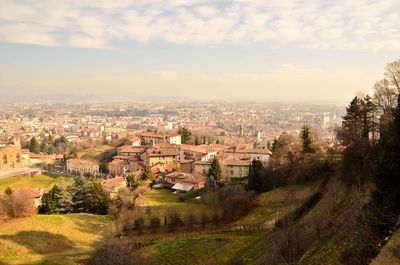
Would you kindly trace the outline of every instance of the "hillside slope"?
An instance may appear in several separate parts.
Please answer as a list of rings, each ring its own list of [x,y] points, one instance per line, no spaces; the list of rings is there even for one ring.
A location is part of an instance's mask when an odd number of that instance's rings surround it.
[[[400,230],[397,230],[390,239],[387,243],[381,250],[379,254],[371,263],[371,265],[391,265],[400,264]]]

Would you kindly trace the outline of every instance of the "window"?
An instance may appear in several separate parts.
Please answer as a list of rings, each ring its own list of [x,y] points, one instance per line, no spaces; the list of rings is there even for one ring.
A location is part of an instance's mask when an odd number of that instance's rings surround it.
[[[16,157],[16,162],[19,163],[20,161],[20,154],[17,154]]]
[[[7,155],[4,155],[3,158],[3,164],[7,164],[8,160],[7,162]]]

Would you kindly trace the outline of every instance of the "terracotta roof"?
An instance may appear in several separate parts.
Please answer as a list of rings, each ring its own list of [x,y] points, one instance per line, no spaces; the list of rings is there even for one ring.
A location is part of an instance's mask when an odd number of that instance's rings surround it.
[[[117,187],[125,185],[125,178],[121,176],[109,179],[107,179],[102,181],[102,185],[103,185],[105,189],[110,190],[111,190]]]
[[[128,141],[135,142],[141,141],[141,139],[139,137],[135,136],[133,136],[133,137],[128,140]]]
[[[176,156],[178,155],[178,151],[177,149],[163,148],[149,148],[147,151],[148,156],[152,157],[165,156]]]
[[[199,182],[203,181],[207,178],[205,176],[190,174],[191,173],[174,172],[167,175],[166,174],[167,179],[170,178],[175,178],[175,182],[173,183],[190,183],[195,184]]]
[[[181,146],[181,150],[186,151],[195,152],[205,154],[209,153],[208,152],[208,146],[201,145],[195,146],[197,145],[182,144]]]
[[[266,149],[239,149],[241,150],[236,150],[237,153],[256,154],[270,154],[270,151]]]
[[[141,153],[145,152],[148,147],[143,147],[127,145],[125,145],[120,147],[117,149],[121,152],[128,153]]]

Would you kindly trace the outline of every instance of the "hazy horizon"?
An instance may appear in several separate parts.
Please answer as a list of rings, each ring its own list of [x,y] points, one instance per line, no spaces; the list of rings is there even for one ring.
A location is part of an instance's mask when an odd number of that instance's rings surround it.
[[[325,102],[345,103],[360,91],[370,93],[375,82],[382,78],[383,67],[388,62],[398,59],[400,50],[400,5],[398,1],[338,1],[330,5],[322,1],[308,1],[304,3],[296,1],[206,1],[202,0],[180,1],[152,1],[107,1],[100,3],[88,1],[42,1],[28,4],[23,1],[4,1],[0,14],[0,94],[5,100],[10,99],[44,97],[59,94],[82,97],[92,95],[106,101],[127,101],[148,98],[181,98],[195,100]]]

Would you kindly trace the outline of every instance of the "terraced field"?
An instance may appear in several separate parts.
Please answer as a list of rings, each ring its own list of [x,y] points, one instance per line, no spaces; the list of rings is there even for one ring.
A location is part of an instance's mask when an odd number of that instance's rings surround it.
[[[318,183],[313,183],[309,184],[289,186],[276,189],[275,190],[257,195],[258,206],[254,209],[247,215],[236,222],[234,224],[253,225],[271,225],[278,219],[286,214],[291,210],[297,207],[309,197],[313,191],[318,185]]]
[[[254,209],[247,215],[236,222],[235,225],[245,225],[249,226],[270,224],[272,228],[264,231],[255,231],[217,232],[213,231],[205,232],[201,235],[176,236],[175,238],[157,239],[158,243],[144,248],[139,251],[155,257],[159,264],[229,264],[232,259],[242,260],[246,264],[253,264],[259,259],[273,239],[271,233],[273,224],[275,219],[283,215],[306,200],[308,197],[318,185],[318,183],[304,185],[283,187],[257,196],[259,206]],[[175,195],[166,190],[156,190],[144,196],[141,202],[144,205],[161,207],[179,206],[184,211],[190,212],[203,211],[202,205],[182,203],[176,201]]]
[[[164,241],[141,250],[156,255],[157,264],[185,265],[190,264],[227,264],[234,257],[242,260],[247,264],[251,264],[260,257],[259,255],[267,242],[268,233],[255,233],[244,232],[240,233],[219,233],[196,236]]]

